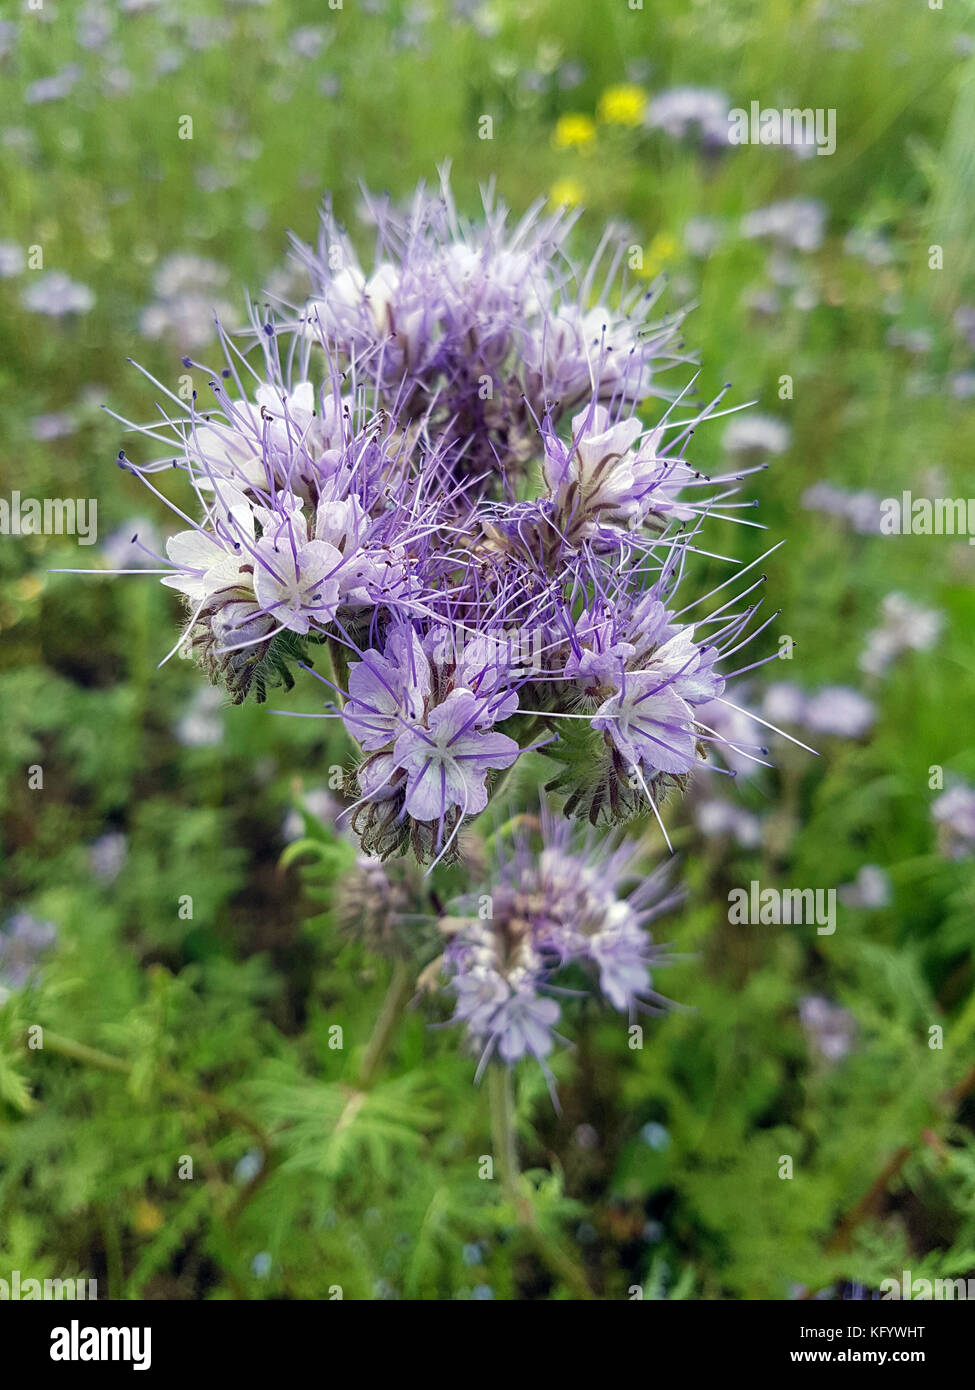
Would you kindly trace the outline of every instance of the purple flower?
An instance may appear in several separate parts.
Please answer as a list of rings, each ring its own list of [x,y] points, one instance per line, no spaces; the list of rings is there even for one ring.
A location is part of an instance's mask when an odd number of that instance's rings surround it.
[[[681,139],[694,133],[705,145],[719,146],[728,144],[730,104],[724,94],[714,90],[689,86],[681,86],[662,91],[650,101],[644,120],[648,128],[661,130],[672,139]]]
[[[698,647],[693,640],[693,628],[682,629],[655,651],[646,669],[620,673],[615,693],[602,703],[592,721],[593,728],[606,732],[634,771],[641,768],[651,777],[660,772],[683,776],[693,768],[699,757],[694,713],[689,701],[704,702],[720,694],[725,682],[713,670],[716,649]]]
[[[823,243],[827,214],[827,210],[821,202],[811,199],[797,198],[776,203],[749,213],[742,221],[742,235],[746,238],[769,238],[784,248],[810,252],[818,250]]]
[[[788,449],[791,439],[791,432],[788,426],[775,418],[754,413],[735,420],[726,428],[722,442],[725,451],[731,454],[780,454]]]
[[[349,678],[349,698],[343,710],[343,717],[347,730],[365,750],[375,751],[395,741],[402,729],[422,719],[426,702],[431,692],[431,674],[428,660],[417,635],[412,627],[397,627],[388,634],[384,654],[374,650],[366,651],[362,660],[351,667]]]
[[[553,1044],[553,1028],[560,1015],[559,1005],[552,999],[538,994],[528,970],[512,971],[510,980],[491,967],[486,966],[457,976],[453,986],[457,996],[454,1020],[466,1023],[472,1036],[477,1039],[486,1038],[505,1062],[512,1064],[527,1054],[541,1060],[551,1051]]]
[[[634,528],[644,523],[649,515],[687,520],[694,515],[694,509],[678,503],[677,495],[695,476],[692,469],[679,458],[666,458],[661,428],[646,435],[641,422],[634,415],[611,424],[610,412],[603,406],[595,405],[572,420],[572,440],[567,445],[553,433],[546,434],[543,468],[557,518],[569,538],[575,539],[599,536],[606,525]]]
[[[77,428],[76,418],[69,412],[51,412],[34,417],[30,422],[32,437],[41,442],[50,442],[73,435]]]
[[[517,221],[488,193],[479,221],[459,214],[444,173],[438,197],[421,187],[405,208],[365,196],[377,252],[367,265],[327,209],[317,250],[299,248],[313,297],[281,323],[255,306],[241,347],[217,327],[225,364],[216,372],[186,357],[185,367],[209,374],[209,405],[168,395],[161,422],[142,429],[150,461],[118,460],[160,497],[155,472],[181,470],[190,501],[170,504],[180,523],[153,565],[184,599],[186,619],[175,650],[194,654],[236,703],[275,684],[291,689],[296,665],[313,669],[319,646],[330,708],[359,748],[358,795],[346,814],[364,852],[384,858],[409,848],[422,863],[457,854],[461,826],[482,810],[526,743],[559,764],[550,786],[564,798],[564,812],[599,825],[653,810],[700,765],[755,761],[743,725],[753,718],[725,697],[726,664],[765,628],[750,595],[764,582],[746,566],[705,594],[676,595],[699,550],[698,535],[710,522],[746,523],[734,498],[746,467],[708,479],[684,457],[696,428],[716,414],[719,400],[686,408],[686,389],[660,390],[657,370],[684,360],[675,349],[679,318],[650,322],[655,294],[624,282],[625,236],[610,228],[588,266],[573,266],[566,253],[573,217],[534,208]],[[605,959],[606,987],[621,998],[633,968],[623,936]],[[187,257],[160,266],[156,291],[182,302]],[[772,424],[731,446],[732,454],[781,446],[781,424]],[[656,394],[668,403],[651,424],[645,401]],[[223,277],[217,266],[206,288],[219,290]]]
[[[805,726],[813,732],[842,738],[855,739],[864,736],[873,725],[876,717],[874,706],[866,697],[846,686],[824,687],[806,700],[804,715]]]
[[[22,303],[27,310],[58,318],[89,313],[95,302],[95,297],[90,288],[73,280],[64,271],[50,271],[38,276],[22,293]]]
[[[490,703],[465,690],[453,690],[443,703],[429,711],[425,727],[411,727],[399,735],[394,747],[395,766],[406,771],[406,810],[419,821],[441,821],[448,811],[456,805],[465,814],[477,814],[487,805],[486,777],[491,770],[509,768],[517,758],[520,750],[516,742],[506,735],[483,728],[495,718]]]
[[[863,737],[873,725],[877,713],[871,701],[855,690],[842,686],[830,686],[811,693],[805,692],[791,682],[775,682],[766,689],[762,707],[763,716],[773,725],[784,724],[801,725],[814,733],[840,738],[855,739]]]
[[[697,762],[697,753],[693,711],[668,683],[667,678],[653,671],[641,671],[622,676],[619,690],[599,707],[592,721],[593,728],[607,732],[634,772],[641,768],[651,776],[658,771],[679,775],[688,773]]]
[[[23,987],[31,977],[43,956],[55,946],[58,935],[57,929],[53,923],[37,919],[27,912],[16,912],[0,928],[0,1006],[4,1003],[10,992]]]
[[[932,802],[931,815],[939,829],[942,852],[949,858],[958,859],[975,854],[975,789],[963,783],[957,783],[946,790]]]
[[[433,849],[443,846],[445,825],[449,822],[448,843],[452,842],[463,818],[483,811],[488,799],[487,781],[492,772],[510,767],[521,751],[516,741],[492,728],[495,722],[516,713],[517,694],[494,688],[490,680],[479,693],[455,685],[441,700],[436,693],[443,685],[444,671],[435,673],[414,627],[398,626],[388,632],[384,654],[372,649],[350,667],[348,699],[343,710],[344,725],[370,755],[359,769],[359,783],[366,802],[385,801],[395,797],[403,815],[434,827]],[[450,670],[456,674],[470,658],[470,654]]]
[[[16,243],[8,242],[0,242],[0,278],[9,278],[14,277],[22,273],[26,265],[26,257],[22,246]]]
[[[637,647],[631,643],[621,639],[612,612],[584,609],[573,624],[570,637],[571,651],[564,667],[564,675],[595,686],[612,685],[625,669],[627,661],[636,655]]]
[[[448,990],[455,996],[454,1021],[464,1024],[473,1046],[482,1053],[479,1071],[495,1052],[508,1065],[529,1054],[541,1061],[552,1051],[561,1010],[551,991],[561,969],[576,964],[590,975],[601,997],[614,1008],[630,1016],[662,1002],[652,989],[650,964],[661,956],[646,929],[649,922],[675,904],[678,895],[665,893],[661,875],[644,876],[635,870],[635,849],[619,845],[600,855],[592,838],[580,840],[543,803],[540,821],[498,841],[488,895],[471,895],[451,905],[451,938],[444,959]],[[627,879],[638,884],[628,895],[621,890]],[[488,916],[481,910],[486,899],[491,904]]]
[[[321,541],[313,540],[298,544],[290,529],[283,537],[280,531],[266,535],[254,544],[254,591],[259,608],[284,628],[300,633],[307,633],[313,622],[323,625],[334,619],[339,603],[339,581],[337,576],[343,565],[343,558],[335,548]]]
[[[891,884],[889,876],[886,871],[875,865],[862,865],[852,883],[839,886],[837,892],[840,902],[853,908],[876,909],[888,906],[891,898]]]
[[[850,492],[823,481],[808,488],[802,495],[802,505],[809,509],[821,511],[845,521],[859,534],[877,533],[881,514],[881,499],[879,495],[867,489]]]
[[[930,650],[938,640],[943,626],[943,616],[939,611],[926,609],[899,593],[890,593],[882,601],[880,626],[868,632],[865,647],[860,659],[860,668],[870,676],[882,676],[903,652],[910,650]]]
[[[49,77],[37,79],[28,85],[24,92],[23,100],[26,105],[42,104],[53,101],[60,100],[69,95],[81,76],[81,67],[77,64],[69,64],[58,73]]]
[[[727,836],[743,848],[757,848],[762,843],[762,823],[757,817],[731,802],[718,798],[697,802],[695,809],[696,823],[702,835],[709,839]]]
[[[604,997],[620,1012],[631,1012],[642,995],[646,993],[649,984],[647,937],[634,913],[626,902],[617,900],[608,905],[603,924],[589,936],[587,955],[597,969],[600,989]]]
[[[103,884],[111,884],[118,876],[125,864],[128,853],[128,841],[124,832],[108,831],[91,844],[88,851],[91,870],[96,879]]]
[[[806,706],[806,695],[798,686],[790,682],[774,682],[765,689],[761,711],[766,719],[775,724],[800,724],[804,721]]]
[[[142,311],[139,322],[140,332],[151,341],[167,337],[184,350],[200,350],[217,336],[216,320],[232,324],[236,317],[232,306],[225,297],[225,288],[229,278],[228,270],[217,262],[188,253],[175,253],[161,262],[153,278],[155,300]]]
[[[406,211],[394,210],[388,200],[367,199],[367,219],[377,230],[376,258],[372,268],[361,265],[351,241],[327,209],[317,250],[299,248],[313,281],[313,294],[299,318],[297,327],[313,342],[337,349],[379,385],[387,405],[414,415],[433,409],[440,429],[466,442],[466,468],[484,470],[487,484],[501,471],[520,468],[529,452],[533,418],[564,413],[590,399],[638,401],[654,391],[654,366],[672,352],[677,323],[650,325],[646,319],[654,300],[636,285],[592,305],[590,288],[604,261],[608,291],[622,258],[622,238],[608,235],[590,267],[575,269],[567,259],[565,244],[575,218],[560,212],[542,217],[539,205],[513,225],[506,208],[485,194],[483,222],[473,223],[458,214],[445,172],[437,197],[421,187]]]
[[[851,1051],[855,1043],[857,1032],[857,1022],[849,1011],[820,996],[807,996],[800,1001],[799,1011],[801,1024],[812,1047],[827,1063],[837,1063]]]

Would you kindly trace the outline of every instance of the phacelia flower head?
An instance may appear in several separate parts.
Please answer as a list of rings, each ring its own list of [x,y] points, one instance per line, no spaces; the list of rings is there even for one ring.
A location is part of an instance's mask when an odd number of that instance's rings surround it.
[[[445,171],[437,194],[421,187],[405,212],[394,210],[387,201],[366,199],[377,236],[373,265],[362,265],[351,241],[327,206],[317,250],[298,247],[313,279],[313,297],[299,313],[300,328],[311,340],[332,344],[380,387],[384,404],[399,400],[409,415],[435,408],[439,429],[466,441],[465,468],[490,475],[518,469],[532,453],[534,418],[575,409],[588,399],[638,401],[659,390],[655,371],[676,360],[676,322],[648,323],[657,292],[624,285],[620,273],[625,248],[621,234],[608,233],[589,267],[575,269],[566,246],[576,218],[560,211],[542,216],[540,203],[515,223],[491,190],[485,193],[483,220],[475,223],[459,215]],[[593,300],[598,276],[604,299]]]
[[[488,190],[479,222],[460,216],[445,176],[436,195],[421,187],[405,211],[367,198],[376,237],[375,260],[365,265],[328,208],[318,249],[301,251],[313,284],[313,299],[277,318],[253,311],[243,350],[220,329],[224,364],[217,372],[185,357],[213,399],[210,408],[171,395],[161,423],[133,427],[161,453],[141,463],[118,459],[160,497],[152,476],[175,467],[185,480],[178,527],[158,548],[134,539],[142,564],[183,597],[186,627],[173,650],[194,654],[235,703],[294,681],[295,666],[314,666],[318,650],[330,707],[322,717],[340,720],[359,753],[356,798],[345,814],[365,853],[383,858],[408,850],[430,865],[456,857],[464,824],[481,813],[523,752],[540,751],[554,763],[549,789],[563,798],[564,814],[613,825],[649,813],[663,826],[659,807],[700,768],[734,772],[734,756],[753,756],[736,724],[750,716],[727,697],[735,654],[761,633],[758,560],[733,571],[707,594],[686,593],[696,557],[706,525],[754,526],[735,497],[752,464],[734,448],[728,473],[707,477],[686,458],[695,430],[717,414],[723,394],[703,406],[659,382],[662,369],[680,362],[675,323],[647,321],[656,293],[624,284],[622,240],[609,228],[589,266],[576,269],[569,253],[575,218],[534,208],[516,222]],[[656,394],[668,403],[648,422],[647,400]]]
[[[662,956],[646,927],[675,904],[681,895],[669,892],[662,872],[646,877],[638,869],[639,850],[630,845],[598,846],[591,834],[582,838],[543,802],[540,817],[524,817],[520,829],[494,836],[495,860],[486,890],[453,903],[446,927],[451,937],[443,958],[447,991],[454,999],[453,1021],[464,1026],[473,1049],[480,1054],[479,1072],[494,1055],[509,1065],[528,1055],[543,1063],[560,1037],[556,1029],[562,1012],[559,1000],[579,991],[560,987],[559,982],[584,980],[602,1001],[632,1020],[641,1012],[657,1012],[663,1002],[653,989],[652,967]]]

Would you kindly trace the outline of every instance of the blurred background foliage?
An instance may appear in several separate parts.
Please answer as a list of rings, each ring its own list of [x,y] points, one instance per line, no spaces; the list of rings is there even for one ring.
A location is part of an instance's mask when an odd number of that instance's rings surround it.
[[[931,767],[973,781],[975,550],[962,538],[870,535],[843,521],[835,491],[968,497],[973,489],[972,201],[975,76],[966,5],[832,0],[648,0],[642,11],[621,0],[345,0],[340,10],[303,0],[50,0],[5,6],[0,28],[1,495],[97,497],[98,546],[56,536],[0,537],[0,935],[27,921],[57,930],[28,979],[7,978],[0,1007],[0,1274],[97,1276],[102,1297],[498,1298],[611,1297],[785,1298],[858,1296],[889,1277],[975,1275],[973,845],[947,847],[932,819]],[[859,736],[810,735],[818,760],[776,744],[778,766],[725,792],[760,828],[758,834],[708,833],[693,800],[671,813],[690,901],[664,928],[680,958],[657,983],[686,1009],[647,1023],[643,1050],[630,1050],[622,1022],[578,1005],[573,1049],[555,1058],[561,1114],[530,1066],[514,1077],[525,1197],[477,1176],[491,1144],[487,1105],[459,1036],[433,1007],[410,1008],[375,1066],[367,1045],[396,969],[341,931],[336,908],[354,856],[321,809],[331,770],[350,757],[329,722],[278,719],[263,707],[228,708],[186,661],[157,665],[176,640],[178,602],[153,579],[51,573],[130,565],[129,535],[166,535],[166,511],[113,463],[126,436],[100,406],[146,421],[159,394],[125,360],[131,356],[174,390],[188,350],[205,361],[211,306],[301,292],[285,261],[288,231],[311,239],[324,190],[351,220],[362,181],[401,197],[447,157],[467,209],[488,177],[519,213],[539,196],[584,203],[577,250],[588,255],[607,220],[623,221],[644,253],[644,274],[669,274],[668,308],[694,302],[686,339],[702,355],[701,398],[733,381],[731,398],[781,422],[787,443],[751,485],[766,533],[731,527],[724,548],[746,560],[785,537],[764,568],[795,658],[754,678],[755,700],[772,679],[860,691],[874,714]],[[717,148],[643,124],[649,102],[680,87],[718,89],[732,106],[836,108],[838,149],[827,159],[772,147]],[[847,893],[837,931],[728,925],[727,892],[736,884],[851,885],[866,865],[884,871],[882,893]],[[909,639],[886,668],[863,671],[862,655],[891,592],[941,617],[936,640]],[[817,202],[822,232],[801,245],[742,233],[750,213],[799,197]],[[38,311],[31,284],[62,271],[83,291],[73,312]],[[705,471],[722,462],[722,424],[698,432],[693,460]],[[322,701],[307,685],[270,703],[313,712]],[[513,808],[534,803],[531,768],[510,788]],[[834,490],[832,515],[806,496],[824,482]]]

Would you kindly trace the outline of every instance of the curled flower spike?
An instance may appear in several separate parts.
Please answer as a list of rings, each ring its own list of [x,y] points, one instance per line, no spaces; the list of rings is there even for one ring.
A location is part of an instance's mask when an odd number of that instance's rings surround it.
[[[627,845],[598,846],[591,835],[580,837],[543,802],[539,818],[525,817],[513,833],[498,832],[493,838],[494,862],[484,890],[453,903],[445,927],[451,937],[444,955],[445,989],[454,999],[453,1021],[464,1026],[473,1049],[480,1054],[479,1074],[493,1054],[509,1065],[529,1055],[543,1064],[555,1045],[561,1008],[557,998],[579,992],[559,985],[587,979],[600,1000],[632,1020],[641,1012],[660,1012],[665,1001],[652,988],[652,966],[665,960],[646,927],[680,901],[681,893],[668,891],[665,871],[644,877],[637,868],[639,850]]]
[[[675,350],[678,322],[648,324],[656,293],[624,285],[620,271],[626,246],[621,234],[608,231],[590,265],[575,269],[566,251],[575,218],[562,211],[543,217],[541,201],[516,223],[490,189],[484,193],[482,221],[470,222],[458,213],[444,168],[437,194],[420,187],[406,211],[397,212],[385,201],[364,197],[377,233],[374,267],[363,268],[352,244],[327,206],[317,249],[296,247],[312,278],[315,293],[298,318],[298,329],[311,340],[330,344],[374,380],[387,407],[395,396],[411,415],[435,401],[438,429],[469,444],[462,458],[464,467],[490,479],[520,471],[533,450],[532,419],[550,413],[558,416],[589,399],[635,402],[662,391],[655,376],[681,358]],[[592,300],[597,277],[603,281],[598,302]]]
[[[651,814],[666,835],[660,807],[700,769],[733,774],[742,759],[761,761],[764,749],[742,737],[741,720],[756,720],[727,698],[726,682],[773,657],[732,662],[774,619],[761,616],[763,576],[722,556],[704,536],[711,523],[754,527],[737,492],[753,465],[732,450],[731,471],[708,478],[686,458],[695,430],[722,415],[723,392],[704,406],[688,404],[692,384],[665,391],[659,373],[684,359],[676,349],[676,323],[648,323],[655,295],[625,286],[620,238],[609,228],[589,266],[574,268],[568,251],[575,217],[534,208],[516,222],[487,190],[481,221],[468,221],[456,209],[445,172],[438,195],[420,188],[405,212],[375,202],[376,260],[366,267],[327,208],[318,250],[298,249],[312,276],[314,299],[279,323],[253,310],[247,351],[221,331],[225,366],[207,373],[213,409],[174,396],[160,423],[131,427],[165,452],[140,464],[119,458],[158,497],[154,473],[176,467],[191,496],[161,556],[139,543],[186,605],[185,629],[173,649],[193,652],[236,702],[294,682],[295,666],[312,667],[320,648],[329,709],[360,749],[356,800],[346,813],[365,853],[383,857],[406,852],[431,865],[454,858],[463,824],[482,812],[523,753],[540,752],[553,763],[548,789],[562,796],[564,813],[599,825]],[[709,593],[684,597],[699,551],[731,570]],[[667,402],[652,424],[643,419],[653,395]]]

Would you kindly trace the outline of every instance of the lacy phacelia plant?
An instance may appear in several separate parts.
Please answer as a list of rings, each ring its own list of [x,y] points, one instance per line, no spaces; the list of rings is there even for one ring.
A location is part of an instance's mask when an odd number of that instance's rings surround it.
[[[664,1001],[652,988],[651,965],[666,959],[646,929],[650,922],[676,905],[682,895],[667,890],[668,865],[647,878],[638,866],[639,850],[632,845],[596,845],[592,830],[580,837],[566,820],[560,820],[543,803],[540,821],[524,816],[512,835],[499,834],[489,882],[480,893],[471,894],[451,905],[452,914],[441,924],[451,938],[443,957],[448,991],[455,999],[453,1021],[464,1024],[472,1046],[480,1055],[480,1071],[493,1055],[510,1064],[529,1054],[543,1063],[559,1036],[556,1030],[561,1010],[558,996],[573,997],[588,980],[601,999],[633,1020],[640,1012],[659,1012]]]
[[[461,222],[445,187],[440,198],[420,192],[404,217],[377,207],[379,264],[367,274],[327,212],[319,254],[305,253],[317,284],[314,301],[280,322],[254,321],[256,347],[244,354],[222,334],[227,366],[209,380],[215,407],[168,420],[164,458],[139,466],[119,459],[151,485],[152,470],[177,466],[187,474],[198,512],[167,543],[167,584],[185,594],[189,620],[179,644],[191,648],[236,702],[292,677],[292,668],[328,651],[319,676],[338,697],[333,709],[362,751],[350,815],[364,852],[384,857],[410,848],[423,863],[454,856],[463,821],[483,811],[499,781],[527,749],[544,749],[567,812],[599,825],[652,811],[723,742],[700,708],[724,700],[725,663],[746,642],[758,605],[740,602],[761,580],[692,623],[685,618],[703,599],[678,600],[677,591],[706,518],[722,511],[742,474],[705,479],[683,455],[696,423],[715,412],[717,401],[687,418],[678,393],[651,427],[634,412],[675,359],[674,327],[645,322],[652,295],[627,290],[619,273],[623,248],[608,235],[589,269],[575,274],[564,250],[570,219],[531,213],[510,231],[504,210],[488,199],[483,224]],[[761,751],[735,742],[736,757]]]
[[[383,405],[407,419],[434,417],[442,434],[465,443],[457,466],[488,484],[520,474],[538,452],[537,420],[547,414],[554,422],[594,399],[633,404],[661,391],[655,375],[661,367],[681,360],[676,342],[679,317],[660,323],[647,322],[659,291],[618,285],[618,274],[626,249],[623,239],[609,229],[586,271],[577,274],[565,248],[577,215],[561,211],[542,217],[542,202],[511,227],[507,209],[486,192],[483,220],[472,224],[459,216],[445,178],[438,198],[421,187],[404,213],[394,213],[387,200],[365,200],[368,217],[375,228],[374,265],[364,269],[352,244],[326,204],[317,250],[296,244],[311,279],[314,296],[297,317],[300,328],[312,341],[334,347],[378,387]]]

